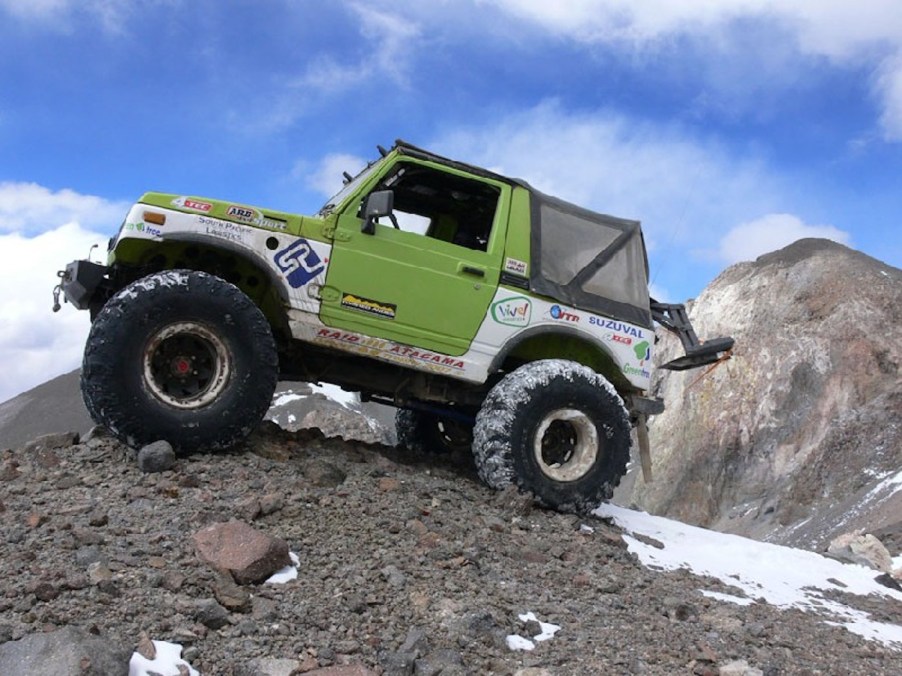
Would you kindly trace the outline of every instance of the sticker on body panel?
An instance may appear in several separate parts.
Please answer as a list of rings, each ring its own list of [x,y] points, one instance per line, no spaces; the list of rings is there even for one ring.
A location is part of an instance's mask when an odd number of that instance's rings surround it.
[[[326,344],[333,343],[339,343],[354,352],[360,353],[407,365],[416,365],[420,367],[427,367],[431,370],[442,373],[460,372],[467,367],[463,359],[392,342],[384,339],[369,337],[349,332],[328,328],[320,328],[316,334],[315,341]]]
[[[509,257],[506,257],[504,265],[504,271],[523,276],[525,276],[527,271],[527,262]]]
[[[396,314],[397,306],[390,303],[386,303],[365,298],[352,294],[343,294],[341,301],[341,306],[351,309],[389,319],[394,319]]]
[[[530,323],[532,306],[530,300],[523,296],[518,296],[504,299],[496,302],[491,305],[491,315],[494,321],[501,324],[521,327],[526,326]]]
[[[246,245],[249,245],[249,240],[252,235],[252,231],[245,227],[229,221],[198,215],[196,220],[204,229],[205,234],[221,239]]]
[[[178,207],[206,213],[211,211],[214,206],[210,203],[186,197],[179,197],[171,201],[171,205]]]
[[[293,289],[301,288],[326,269],[326,265],[307,240],[299,238],[287,247],[276,253],[274,258],[274,262],[285,276],[287,282]]]
[[[154,226],[150,226],[142,221],[140,222],[126,222],[122,229],[125,231],[133,231],[142,232],[156,238],[160,238],[164,235],[161,230]]]
[[[265,228],[284,231],[287,227],[287,223],[285,220],[272,217],[266,215],[254,208],[241,205],[232,204],[227,209],[227,216],[232,219]]]

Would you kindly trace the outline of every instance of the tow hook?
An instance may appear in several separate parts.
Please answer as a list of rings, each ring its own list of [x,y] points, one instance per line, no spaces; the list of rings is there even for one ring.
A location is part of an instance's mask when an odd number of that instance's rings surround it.
[[[57,276],[61,281],[53,289],[53,301],[52,311],[55,313],[61,309],[61,305],[59,301],[60,294],[62,290],[62,285],[63,281],[67,281],[69,279],[67,270],[61,270],[57,272]]]

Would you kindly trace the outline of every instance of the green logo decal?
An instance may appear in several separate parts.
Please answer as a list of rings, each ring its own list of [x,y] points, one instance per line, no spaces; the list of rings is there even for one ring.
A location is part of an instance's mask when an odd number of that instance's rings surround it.
[[[517,326],[528,326],[531,316],[531,303],[528,298],[520,296],[505,299],[492,304],[491,309],[492,318],[498,323],[506,325]]]

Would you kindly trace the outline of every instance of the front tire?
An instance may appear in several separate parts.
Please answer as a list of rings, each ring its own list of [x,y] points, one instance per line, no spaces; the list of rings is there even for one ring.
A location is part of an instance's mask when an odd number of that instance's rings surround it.
[[[275,343],[268,322],[256,305],[238,288],[213,275],[197,271],[175,270],[151,274],[122,289],[102,308],[92,325],[85,352],[81,384],[86,406],[95,421],[108,427],[120,440],[134,448],[163,438],[183,453],[200,448],[217,449],[228,447],[246,437],[258,424],[269,407],[278,376],[278,360]]]
[[[506,376],[490,391],[476,419],[473,449],[479,475],[491,488],[500,489],[512,484],[532,493],[540,504],[562,511],[586,512],[608,500],[625,472],[630,455],[631,438],[628,414],[619,395],[605,378],[585,366],[565,360],[541,360],[524,365]]]

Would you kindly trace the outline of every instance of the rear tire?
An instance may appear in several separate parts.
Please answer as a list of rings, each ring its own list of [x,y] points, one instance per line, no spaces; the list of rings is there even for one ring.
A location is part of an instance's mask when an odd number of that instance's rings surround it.
[[[106,303],[93,322],[85,351],[81,384],[86,406],[95,421],[109,428],[121,441],[135,448],[162,438],[182,452],[200,448],[219,449],[233,445],[254,430],[269,407],[278,376],[278,356],[269,323],[254,303],[238,288],[217,277],[202,272],[175,270],[152,274],[125,287]]]
[[[440,454],[466,451],[468,454],[472,446],[473,435],[472,426],[460,421],[442,417],[432,413],[410,409],[397,409],[395,422],[398,445],[417,453]]]
[[[489,392],[476,420],[473,449],[479,475],[491,488],[500,489],[512,484],[532,493],[540,504],[562,511],[587,512],[609,499],[626,470],[631,446],[629,417],[620,397],[605,378],[585,366],[565,360],[541,360],[524,365],[506,376]]]

